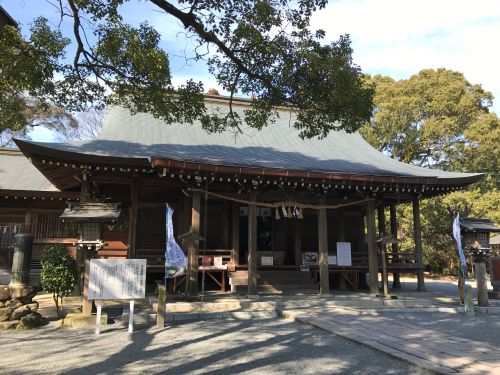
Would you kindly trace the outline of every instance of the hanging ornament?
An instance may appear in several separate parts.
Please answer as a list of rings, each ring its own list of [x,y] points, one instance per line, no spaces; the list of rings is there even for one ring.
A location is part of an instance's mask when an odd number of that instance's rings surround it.
[[[275,209],[275,219],[278,220],[281,218],[279,214],[279,209],[277,206]]]
[[[287,216],[288,218],[292,218],[292,213],[289,206],[288,208],[287,206]]]
[[[303,219],[303,211],[304,210],[297,208],[298,213],[297,218],[299,219]]]
[[[282,214],[284,218],[287,218],[287,212],[284,206],[282,206]]]

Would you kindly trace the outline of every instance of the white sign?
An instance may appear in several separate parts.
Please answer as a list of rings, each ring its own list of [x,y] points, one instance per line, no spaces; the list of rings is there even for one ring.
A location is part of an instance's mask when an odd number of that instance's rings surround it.
[[[222,267],[223,265],[223,258],[221,257],[214,257],[214,266],[217,267]]]
[[[329,255],[328,258],[328,264],[331,265],[337,265],[337,256],[333,255]]]
[[[138,299],[145,298],[146,274],[146,269],[147,259],[91,259],[90,264],[88,300],[95,300],[118,299]]]
[[[274,258],[271,256],[261,256],[261,265],[266,266],[273,266],[273,262]]]
[[[352,266],[351,251],[351,243],[349,242],[337,242],[337,265],[340,266]]]

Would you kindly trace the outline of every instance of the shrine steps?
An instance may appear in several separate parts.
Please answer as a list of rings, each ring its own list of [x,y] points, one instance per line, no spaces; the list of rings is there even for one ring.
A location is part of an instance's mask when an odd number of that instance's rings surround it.
[[[294,270],[278,270],[274,271],[258,271],[257,282],[257,291],[261,293],[318,293],[318,288],[315,284],[309,272],[305,272]],[[230,284],[234,292],[243,294],[248,292],[248,272],[245,270],[240,270],[230,273]]]

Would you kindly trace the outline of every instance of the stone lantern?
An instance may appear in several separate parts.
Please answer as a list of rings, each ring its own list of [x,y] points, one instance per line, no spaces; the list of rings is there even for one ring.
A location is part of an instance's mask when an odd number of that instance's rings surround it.
[[[79,232],[78,242],[76,243],[77,251],[82,251],[85,263],[84,284],[83,297],[82,314],[87,316],[91,315],[92,307],[92,302],[87,299],[88,293],[88,280],[90,265],[90,260],[97,255],[97,251],[102,250],[105,245],[102,235],[104,224],[108,223],[112,223],[118,220],[121,211],[119,207],[119,203],[100,203],[88,202],[86,203],[69,203],[60,218],[63,222],[69,222],[78,224]]]
[[[499,232],[500,228],[495,227],[490,219],[462,218],[460,221],[461,233],[463,237],[464,248],[464,252],[473,259],[474,265],[474,272],[477,283],[478,306],[488,306],[488,294],[486,280],[486,269],[485,260],[490,256],[491,250],[490,242],[489,241],[491,232]]]

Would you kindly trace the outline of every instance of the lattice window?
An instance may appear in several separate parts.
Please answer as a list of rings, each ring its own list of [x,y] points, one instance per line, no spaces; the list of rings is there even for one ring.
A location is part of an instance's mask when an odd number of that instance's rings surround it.
[[[138,210],[136,237],[136,247],[139,249],[164,249],[166,240],[165,231],[166,220],[165,219],[165,209],[161,208],[142,208]]]
[[[78,226],[73,223],[63,223],[59,218],[63,211],[58,210],[51,210],[49,211],[38,211],[36,214],[36,220],[32,221],[33,228],[32,228],[35,238],[73,238],[78,236]]]

